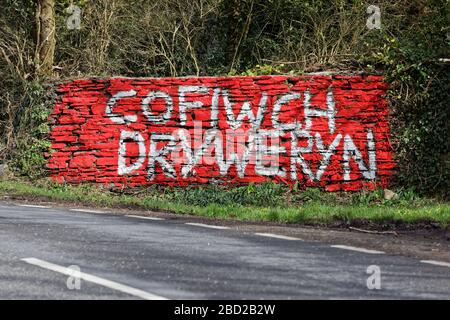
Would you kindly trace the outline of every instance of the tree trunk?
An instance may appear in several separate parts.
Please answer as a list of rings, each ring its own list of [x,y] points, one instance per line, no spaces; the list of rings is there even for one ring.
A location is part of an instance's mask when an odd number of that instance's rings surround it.
[[[51,76],[53,72],[53,65],[56,40],[55,33],[55,13],[54,8],[55,4],[55,0],[38,0],[36,15],[36,26],[37,30],[36,35],[36,71],[39,76]]]
[[[227,65],[231,68],[234,66],[236,52],[238,48],[240,35],[242,30],[243,10],[244,4],[242,0],[226,0],[227,18],[228,29],[227,34],[226,60]]]
[[[226,61],[231,71],[236,65],[240,59],[240,45],[246,40],[252,19],[254,0],[228,0],[227,3],[228,15],[227,13],[228,27],[226,57]]]

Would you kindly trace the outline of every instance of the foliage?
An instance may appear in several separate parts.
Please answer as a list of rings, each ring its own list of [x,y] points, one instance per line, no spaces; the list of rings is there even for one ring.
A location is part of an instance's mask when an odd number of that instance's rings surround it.
[[[384,29],[376,38],[371,40],[383,44],[372,53],[372,57],[365,61],[371,68],[383,69],[390,86],[388,97],[391,108],[391,128],[396,158],[398,165],[395,185],[413,188],[423,193],[432,194],[440,194],[449,200],[450,194],[450,111],[449,105],[450,97],[450,64],[441,60],[448,57],[449,39],[448,21],[450,21],[450,14],[446,1],[427,1],[427,4],[417,3],[408,8],[416,11],[415,17],[409,20],[409,25],[405,25],[398,22],[397,26],[403,32],[395,34]]]
[[[50,151],[51,143],[48,141],[49,127],[48,119],[51,108],[49,89],[45,89],[39,82],[29,82],[26,90],[27,98],[27,102],[30,108],[26,108],[21,112],[19,123],[17,127],[18,132],[14,150],[9,155],[12,163],[12,167],[18,174],[26,176],[33,179],[45,176],[46,172],[46,154]]]
[[[273,206],[282,205],[283,201],[283,196],[286,192],[287,187],[277,184],[261,184],[257,185],[251,184],[250,185],[241,187],[229,188],[222,186],[199,187],[195,188],[190,187],[178,189],[168,189],[166,195],[173,201],[182,203],[202,206],[210,204],[225,205],[233,205],[233,204],[258,206],[259,204],[264,203],[269,206]]]

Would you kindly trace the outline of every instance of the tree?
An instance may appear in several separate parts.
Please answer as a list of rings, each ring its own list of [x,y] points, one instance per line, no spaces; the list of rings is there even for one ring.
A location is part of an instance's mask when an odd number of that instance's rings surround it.
[[[36,51],[35,55],[36,63],[36,71],[39,76],[51,76],[53,72],[53,65],[56,41],[55,32],[56,27],[55,22],[55,0],[37,0],[36,17]]]

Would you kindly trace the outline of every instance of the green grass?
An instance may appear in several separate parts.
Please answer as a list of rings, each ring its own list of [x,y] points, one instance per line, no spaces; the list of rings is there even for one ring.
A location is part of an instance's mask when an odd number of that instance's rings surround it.
[[[231,218],[243,221],[266,221],[284,223],[323,224],[333,224],[338,223],[351,224],[360,221],[367,221],[375,225],[404,223],[411,224],[433,223],[443,228],[448,228],[450,221],[450,204],[431,199],[421,198],[410,190],[404,191],[398,190],[399,199],[391,202],[383,199],[381,190],[355,193],[328,193],[315,189],[299,191],[292,190],[284,186],[270,183],[229,188],[221,186],[178,188],[169,188],[153,187],[137,189],[115,190],[110,191],[100,186],[90,185],[82,185],[76,186],[54,183],[46,180],[32,183],[15,180],[0,180],[0,194],[38,200],[46,200],[103,207],[139,208],[149,210],[159,210],[182,214],[188,214],[225,219]]]

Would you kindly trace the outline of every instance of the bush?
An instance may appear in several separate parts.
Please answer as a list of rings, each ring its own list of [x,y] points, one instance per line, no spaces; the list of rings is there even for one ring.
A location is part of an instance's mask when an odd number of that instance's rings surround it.
[[[450,64],[441,60],[448,57],[449,38],[448,21],[450,21],[450,13],[445,1],[427,1],[423,3],[414,3],[407,8],[414,17],[410,17],[408,25],[397,23],[400,33],[394,34],[385,29],[377,37],[370,39],[371,43],[380,43],[380,46],[365,63],[379,70],[383,70],[390,85],[388,97],[391,109],[391,124],[392,140],[398,165],[394,183],[398,187],[413,188],[417,191],[426,194],[439,194],[448,200],[450,196],[450,107]]]
[[[256,185],[252,184],[245,186],[231,188],[223,186],[192,187],[167,189],[166,194],[172,201],[185,204],[204,206],[211,204],[226,205],[260,206],[262,204],[269,206],[282,206],[284,202],[284,196],[288,189],[286,186],[272,183],[265,183]]]

